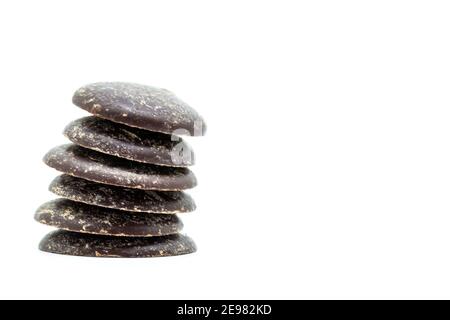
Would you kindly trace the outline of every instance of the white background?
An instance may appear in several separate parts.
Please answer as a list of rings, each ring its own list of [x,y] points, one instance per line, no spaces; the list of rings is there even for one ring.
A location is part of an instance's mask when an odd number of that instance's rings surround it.
[[[153,299],[190,298],[360,298],[450,298],[450,2],[444,1],[132,1],[19,1],[0,1],[1,206],[0,223],[0,298],[144,298]],[[72,93],[79,87],[92,81],[134,81],[170,89],[199,111],[209,124],[206,137],[189,139],[197,154],[196,172],[200,185],[190,193],[195,197],[199,210],[184,216],[186,232],[196,240],[200,251],[193,255],[165,259],[117,260],[66,257],[41,253],[37,249],[40,239],[52,229],[33,222],[34,209],[53,197],[46,188],[57,172],[44,166],[40,158],[53,146],[66,142],[61,132],[67,122],[87,114],[71,104]]]

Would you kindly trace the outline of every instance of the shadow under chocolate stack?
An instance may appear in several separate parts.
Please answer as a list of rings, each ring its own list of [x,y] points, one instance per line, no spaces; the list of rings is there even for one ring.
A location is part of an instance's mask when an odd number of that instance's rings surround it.
[[[198,113],[168,90],[138,84],[116,83],[95,83],[81,88],[73,95],[73,103],[93,115],[73,121],[64,129],[64,134],[72,143],[53,148],[44,156],[44,162],[49,166],[63,173],[52,181],[49,190],[61,198],[47,202],[38,208],[35,217],[38,222],[61,229],[47,235],[40,243],[40,249],[47,252],[80,256],[109,257],[152,257],[181,255],[195,252],[196,246],[190,238],[180,233],[184,226],[176,214],[195,211],[195,202],[183,190],[195,187],[197,183],[195,176],[187,167],[194,164],[194,154],[190,147],[179,135],[203,136],[207,127]]]

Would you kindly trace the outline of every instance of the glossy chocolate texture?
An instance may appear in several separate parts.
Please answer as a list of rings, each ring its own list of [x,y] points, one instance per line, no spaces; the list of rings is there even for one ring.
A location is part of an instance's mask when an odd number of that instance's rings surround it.
[[[57,230],[47,235],[41,242],[39,246],[40,250],[51,253],[67,255],[91,257],[114,257],[133,258],[158,257],[182,255],[192,253],[196,251],[196,247],[193,241],[188,237],[181,234],[177,234],[159,237],[140,238],[132,237],[115,237],[76,233],[62,230]]]
[[[35,216],[35,220],[41,223],[54,227],[65,230],[83,233],[115,236],[144,237],[163,236],[177,233],[182,230],[183,225],[180,219],[175,215],[149,214],[138,214],[131,212],[95,206],[60,198],[48,202],[40,206],[37,210]]]
[[[126,188],[102,184],[79,178],[66,175],[60,175],[53,180],[49,186],[49,190],[59,196],[67,199],[88,204],[121,210],[136,212],[171,214],[189,212],[195,210],[195,204],[192,198],[187,194],[183,192],[171,191],[155,191]]]
[[[168,90],[139,84],[119,82],[101,82],[87,85],[76,91],[72,100],[74,104],[96,116],[133,127],[169,134],[198,136],[202,136],[206,131],[206,125],[202,117],[192,108]]]
[[[44,162],[49,166],[67,174],[93,181],[106,184],[146,190],[154,190],[177,191],[192,188],[196,186],[197,182],[195,175],[187,168],[178,168],[141,163],[132,161],[102,153],[72,144],[68,144],[52,148],[44,157]]]
[[[137,128],[131,127],[93,116],[89,116],[71,122],[64,130],[64,135],[75,144],[104,153],[123,158],[135,161],[159,165],[175,167],[185,167],[193,165],[195,161],[194,153],[191,147],[182,138],[177,136],[144,130]]]

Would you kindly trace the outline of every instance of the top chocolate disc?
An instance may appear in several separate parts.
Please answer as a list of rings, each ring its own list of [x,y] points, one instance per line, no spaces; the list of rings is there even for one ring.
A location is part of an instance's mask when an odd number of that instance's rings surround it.
[[[73,103],[83,109],[99,117],[130,126],[148,130],[170,134],[199,136],[204,135],[206,128],[204,121],[198,113],[168,90],[144,85],[120,82],[105,82],[87,85],[76,91],[73,97]]]

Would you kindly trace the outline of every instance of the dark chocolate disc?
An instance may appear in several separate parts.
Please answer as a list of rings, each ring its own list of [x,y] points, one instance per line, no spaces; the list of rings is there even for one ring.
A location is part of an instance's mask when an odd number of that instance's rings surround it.
[[[101,183],[132,188],[148,190],[163,190],[174,191],[186,189],[194,187],[197,183],[194,175],[188,168],[178,168],[141,163],[109,155],[85,148],[72,144],[67,144],[52,149],[44,156],[44,162],[51,167],[68,174],[85,179]]]
[[[78,145],[91,149],[115,156],[141,162],[167,166],[180,167],[186,167],[194,164],[194,154],[191,147],[183,140],[180,137],[131,127],[92,116],[91,116],[72,121],[64,130],[64,134],[73,142]]]
[[[40,243],[39,249],[45,252],[68,255],[91,257],[114,257],[133,258],[158,257],[182,255],[192,253],[196,251],[195,243],[189,237],[179,234],[170,235],[159,237],[149,237],[145,238],[135,237],[116,237],[97,235],[77,233],[61,230],[57,230],[47,235]]]
[[[60,175],[53,180],[49,187],[49,190],[59,196],[75,201],[110,208],[135,212],[145,212],[167,214],[173,214],[193,211],[195,208],[195,204],[192,198],[186,193],[179,191],[155,191],[134,189],[102,184],[79,178],[67,175]]]
[[[183,134],[199,136],[204,135],[206,128],[204,121],[200,115],[192,108],[168,90],[139,84],[119,82],[106,82],[104,83],[96,83],[85,86],[76,91],[73,97],[73,103],[83,109],[99,117],[130,126],[163,133],[181,135]]]
[[[94,234],[117,236],[142,237],[160,236],[178,233],[183,227],[181,220],[175,215],[149,214],[138,214],[115,209],[94,206],[65,199],[58,199],[48,202],[40,206],[37,210],[35,216],[35,220],[41,223],[69,231]]]

